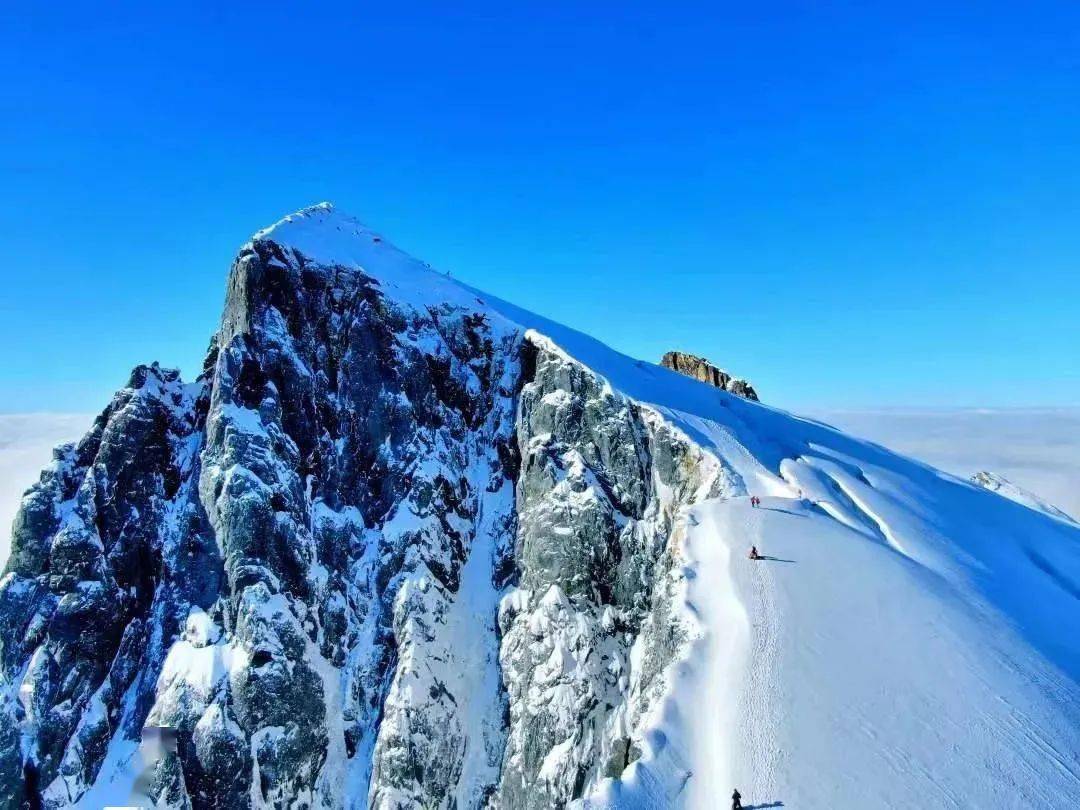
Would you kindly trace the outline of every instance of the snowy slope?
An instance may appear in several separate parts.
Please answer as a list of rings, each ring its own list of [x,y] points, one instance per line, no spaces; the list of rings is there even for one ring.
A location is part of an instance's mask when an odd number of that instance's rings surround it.
[[[1080,807],[1080,639],[1080,531],[878,447],[845,436],[823,425],[725,394],[648,363],[627,358],[586,336],[474,290],[488,309],[553,341],[575,360],[607,379],[613,388],[653,408],[737,472],[747,492],[767,496],[761,510],[750,510],[747,498],[703,503],[686,516],[686,608],[701,624],[702,640],[679,666],[668,704],[660,710],[646,755],[620,783],[609,783],[594,802],[619,806],[656,801],[708,808],[737,784],[749,805],[780,800],[793,807],[971,806],[985,807]],[[395,257],[389,281],[412,299],[462,296],[459,288],[436,274],[405,278]],[[345,262],[369,259],[303,231],[298,245]],[[743,554],[754,544],[772,558],[752,565]]]
[[[704,639],[680,668],[649,754],[620,785],[610,784],[594,806],[654,806],[653,802],[705,808],[738,785],[749,804],[779,801],[794,807],[970,806],[975,807],[1071,807],[1080,804],[1080,639],[1080,532],[907,459],[765,406],[728,397],[603,350],[592,341],[532,320],[571,353],[640,401],[652,405],[739,472],[748,492],[767,496],[761,509],[751,511],[747,499],[703,503],[687,516],[687,608],[700,622]],[[744,555],[752,543],[773,559],[751,564]],[[520,310],[503,311],[524,321]]]
[[[17,779],[29,750],[53,807],[125,801],[144,788],[159,806],[441,807],[717,808],[737,786],[747,807],[1080,807],[1080,528],[830,428],[617,353],[597,341],[440,275],[325,203],[295,214],[255,235],[233,265],[224,315],[202,377],[188,385],[158,366],[140,368],[79,445],[64,452],[24,503],[27,519],[0,587],[0,800],[21,795]],[[153,724],[176,729],[180,750],[165,755],[137,737]]]
[[[1074,522],[1070,516],[1034,493],[1014,483],[1002,475],[987,471],[981,471],[972,476],[971,481],[977,485],[1030,508],[1054,517]]]

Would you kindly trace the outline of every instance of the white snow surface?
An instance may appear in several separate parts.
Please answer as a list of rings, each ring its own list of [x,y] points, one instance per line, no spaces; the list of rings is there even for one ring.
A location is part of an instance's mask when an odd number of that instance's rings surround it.
[[[498,327],[531,330],[531,340],[548,340],[607,380],[611,387],[651,407],[741,476],[747,496],[701,502],[684,515],[684,611],[700,632],[686,658],[672,667],[668,691],[639,743],[644,755],[617,780],[607,780],[583,804],[592,807],[719,807],[737,786],[745,807],[836,808],[907,807],[1079,807],[1080,798],[1080,529],[830,427],[725,393],[657,366],[621,355],[596,340],[460,284],[413,260],[361,224],[324,204],[294,215],[257,234],[322,262],[361,270],[379,281],[385,295],[420,308],[460,303],[487,312]],[[752,563],[745,554],[753,543],[766,558]],[[751,508],[749,494],[763,497],[761,508]]]
[[[972,482],[1009,499],[1035,510],[1064,520],[1073,521],[1072,517],[1037,495],[1019,486],[1000,474],[988,471],[980,471],[971,478]]]
[[[383,292],[392,299],[421,309],[449,304],[477,308],[476,295],[467,288],[397,248],[376,232],[357,220],[337,210],[329,203],[324,202],[288,216],[252,236],[253,241],[272,241],[283,247],[292,248],[314,263],[360,270],[378,281]]]

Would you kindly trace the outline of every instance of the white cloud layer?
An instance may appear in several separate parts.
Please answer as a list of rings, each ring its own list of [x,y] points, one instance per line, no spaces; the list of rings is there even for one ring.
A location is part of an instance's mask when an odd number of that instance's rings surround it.
[[[92,424],[93,416],[86,414],[38,414],[0,414],[0,570],[6,562],[9,553],[11,525],[23,493],[37,480],[40,472],[50,461],[52,448],[57,445],[80,438]]]
[[[998,473],[1076,518],[1080,516],[1080,408],[1049,408],[1045,409],[865,410],[823,410],[806,414],[853,434],[873,441],[963,478],[984,470]]]

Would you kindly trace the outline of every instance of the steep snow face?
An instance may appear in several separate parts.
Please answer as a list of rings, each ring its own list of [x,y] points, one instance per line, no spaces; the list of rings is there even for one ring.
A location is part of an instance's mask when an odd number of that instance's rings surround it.
[[[0,591],[0,808],[16,807],[31,790],[52,807],[155,804],[166,807],[715,807],[738,785],[747,805],[780,802],[793,806],[1079,806],[1080,529],[871,445],[613,351],[594,340],[447,279],[324,204],[285,218],[244,245],[230,273],[225,311],[201,378],[190,386],[158,367],[140,367],[80,444],[65,448],[23,501]],[[743,556],[752,543],[766,556],[753,564]]]
[[[666,711],[647,742],[643,757],[620,782],[607,783],[584,803],[589,807],[715,806],[737,786],[748,805],[807,807],[1071,807],[1080,793],[1076,755],[1078,713],[1077,686],[962,590],[922,566],[909,564],[887,545],[828,516],[807,500],[764,495],[757,509],[744,498],[707,501],[688,511],[686,602],[700,630],[693,651],[675,672]],[[751,543],[765,556],[755,563],[745,557]]]

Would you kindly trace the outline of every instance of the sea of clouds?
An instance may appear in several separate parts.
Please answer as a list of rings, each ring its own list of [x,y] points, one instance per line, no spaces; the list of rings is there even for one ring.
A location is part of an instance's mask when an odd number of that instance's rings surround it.
[[[983,470],[998,473],[1076,518],[1080,518],[1080,408],[1021,409],[873,410],[820,410],[807,415],[963,478]]]

